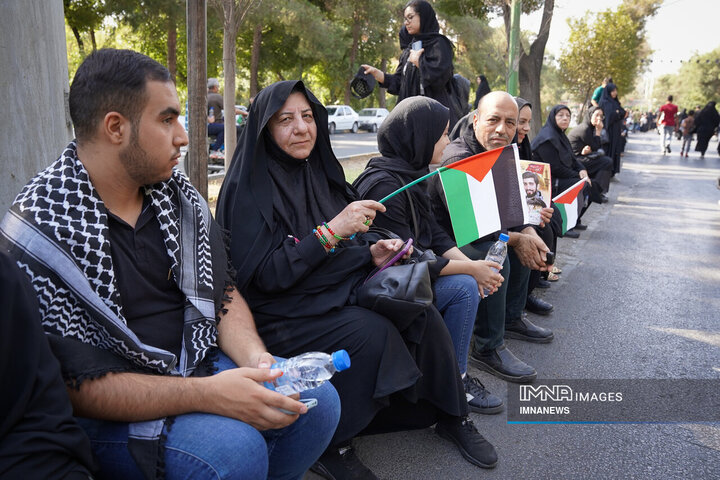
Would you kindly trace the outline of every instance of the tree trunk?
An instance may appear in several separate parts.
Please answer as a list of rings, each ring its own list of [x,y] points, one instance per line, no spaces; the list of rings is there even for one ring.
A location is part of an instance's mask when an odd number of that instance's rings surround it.
[[[23,187],[31,178],[57,158],[73,137],[67,102],[69,93],[67,53],[65,38],[65,27],[62,2],[42,0],[2,0],[2,21],[3,27],[0,31],[0,83],[3,93],[0,97],[0,111],[5,113],[0,120],[0,160],[2,172],[0,176],[0,212],[5,212]]]
[[[71,27],[71,29],[78,45],[80,55],[83,59],[85,56],[84,43],[82,40],[80,33],[76,27]]]
[[[250,84],[250,96],[252,97],[256,96],[259,91],[258,73],[260,54],[262,42],[262,24],[258,23],[255,27],[253,35],[253,39],[251,51],[251,61]]]
[[[187,0],[187,43],[188,69],[188,99],[189,121],[189,145],[186,164],[188,176],[192,183],[201,195],[206,199],[208,198],[207,164],[208,160],[207,133],[207,73],[206,54],[207,50],[206,29],[206,0]]]
[[[531,103],[533,114],[531,125],[531,137],[536,136],[542,126],[544,114],[540,96],[540,77],[543,64],[544,53],[549,33],[554,7],[554,0],[545,0],[540,28],[537,37],[530,47],[529,54],[523,50],[520,54],[519,69],[519,78],[520,96]],[[510,19],[510,6],[506,3],[503,7],[503,16],[505,23],[507,42],[509,46]]]
[[[97,50],[97,45],[96,41],[95,32],[93,28],[90,28],[90,34],[93,51],[93,52]]]
[[[387,90],[384,88],[380,88],[378,84],[378,100],[380,108],[387,108],[386,98],[386,94]],[[386,71],[388,62],[387,58],[382,58],[380,70],[384,72]]]
[[[350,76],[345,85],[344,98],[344,104],[348,105],[350,103],[351,91],[350,83],[355,75],[355,63],[359,46],[359,42],[361,30],[360,17],[359,19],[357,12],[354,15],[352,30],[352,44],[349,57],[349,64]]]
[[[172,78],[173,82],[176,82],[177,68],[177,28],[175,15],[171,12],[169,15],[168,20],[167,61],[167,66]]]
[[[226,173],[228,171],[237,142],[235,114],[235,97],[236,83],[235,79],[236,69],[236,43],[237,31],[239,26],[238,17],[240,12],[234,0],[224,0],[224,11],[225,15],[223,41],[223,70],[225,83],[224,88],[223,100],[225,141],[225,157],[224,164]]]

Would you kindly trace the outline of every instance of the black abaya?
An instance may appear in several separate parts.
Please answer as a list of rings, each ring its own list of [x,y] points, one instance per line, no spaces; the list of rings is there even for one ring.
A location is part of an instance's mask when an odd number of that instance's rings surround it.
[[[622,136],[623,126],[622,122],[625,116],[625,112],[616,96],[614,99],[610,93],[618,88],[610,82],[606,87],[600,102],[600,108],[603,110],[605,118],[605,128],[608,132],[609,140],[608,151],[605,153],[613,160],[613,174],[619,173],[621,166],[621,156],[624,146],[624,139]]]
[[[714,133],[720,122],[720,114],[716,111],[715,102],[711,101],[695,116],[695,125],[697,136],[695,151],[701,152],[703,156],[708,148],[708,144],[710,139]]]
[[[354,183],[361,198],[379,200],[404,185],[429,173],[429,164],[433,156],[435,145],[443,134],[449,118],[449,110],[434,100],[421,97],[414,97],[401,101],[385,120],[378,133],[378,147],[382,156],[371,159],[363,172]],[[431,249],[439,256],[457,245],[439,225],[432,214],[430,202],[425,184],[421,183],[385,201],[387,211],[376,216],[374,225],[393,231],[404,239],[413,237],[415,245],[422,249]],[[437,274],[447,264],[448,260],[440,257],[433,267]],[[409,196],[412,200],[418,225],[413,225]]]
[[[598,107],[590,107],[586,113],[584,121],[572,129],[568,135],[569,140],[574,154],[579,161],[584,165],[592,182],[591,191],[591,199],[596,202],[601,203],[601,195],[609,190],[610,179],[612,175],[613,163],[611,158],[603,154],[601,150],[601,137],[597,135],[594,127],[591,122],[592,116]],[[589,146],[592,151],[588,156],[581,153],[585,146]]]
[[[426,2],[421,2],[416,6],[420,21],[421,32],[411,37],[404,24],[399,33],[400,47],[402,51],[395,74],[384,72],[384,82],[381,86],[387,89],[389,93],[398,95],[398,102],[412,96],[421,95],[437,100],[443,105],[450,109],[450,126],[451,130],[463,113],[455,111],[451,98],[454,94],[453,77],[453,70],[454,48],[449,39],[439,33],[439,26],[436,15],[431,5]],[[412,43],[418,40],[422,42],[423,53],[420,58],[419,68],[407,61],[411,51]]]
[[[236,151],[218,200],[218,221],[231,232],[231,258],[237,270],[237,281],[253,312],[258,330],[269,350],[276,355],[289,356],[312,350],[330,352],[344,347],[350,355],[353,367],[332,379],[342,402],[341,418],[332,443],[336,445],[346,442],[368,425],[378,411],[389,404],[391,394],[398,393],[411,403],[424,399],[450,415],[466,415],[467,405],[451,339],[439,313],[433,307],[401,333],[391,320],[354,305],[354,290],[372,267],[369,245],[376,237],[358,234],[355,239],[340,242],[333,253],[327,253],[311,231],[315,226],[330,220],[357,196],[353,188],[346,184],[341,166],[331,150],[325,109],[300,81],[276,82],[259,93],[253,103],[242,144]],[[309,159],[296,160],[286,155],[271,139],[266,126],[273,114],[279,110],[293,91],[300,91],[308,99],[317,127],[317,138]]]

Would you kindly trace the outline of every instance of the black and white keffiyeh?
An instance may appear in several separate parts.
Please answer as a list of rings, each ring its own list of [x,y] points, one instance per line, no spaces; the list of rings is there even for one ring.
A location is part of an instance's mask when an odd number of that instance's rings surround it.
[[[124,317],[110,251],[107,209],[93,186],[72,141],[58,159],[30,181],[17,197],[0,225],[0,244],[7,249],[30,278],[38,296],[44,326],[67,381],[76,385],[86,378],[93,378],[111,371],[132,371],[189,376],[217,343],[216,321],[218,282],[225,280],[214,275],[213,260],[216,232],[211,236],[212,218],[207,204],[183,175],[175,171],[169,180],[145,188],[161,228],[167,253],[172,263],[172,273],[180,289],[185,295],[183,340],[180,359],[170,352],[142,343],[128,327]],[[163,420],[131,424],[131,437],[155,440],[161,435]]]

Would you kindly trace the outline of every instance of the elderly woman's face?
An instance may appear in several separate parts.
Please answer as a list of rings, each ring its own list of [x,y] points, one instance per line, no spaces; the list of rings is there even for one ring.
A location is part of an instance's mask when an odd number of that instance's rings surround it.
[[[404,12],[404,24],[406,27],[408,33],[412,36],[416,35],[420,33],[421,26],[420,21],[420,15],[409,5]]]
[[[518,139],[518,143],[521,143],[530,131],[531,127],[532,111],[530,107],[526,105],[519,111],[517,133]]]
[[[305,95],[299,92],[295,92],[290,95],[285,103],[273,116],[268,123],[269,132],[277,145],[290,156],[296,159],[302,160],[307,158],[313,150],[317,135],[317,128],[311,107]]]
[[[568,128],[570,123],[571,115],[569,111],[565,109],[561,109],[555,116],[556,123],[561,130],[564,130]]]

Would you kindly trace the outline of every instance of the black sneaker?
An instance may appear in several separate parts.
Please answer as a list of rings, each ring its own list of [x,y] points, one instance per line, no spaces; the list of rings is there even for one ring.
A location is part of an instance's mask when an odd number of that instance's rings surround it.
[[[377,476],[362,463],[351,446],[336,448],[328,448],[322,455],[315,464],[311,466],[310,470],[328,480],[379,480]]]
[[[497,454],[494,447],[478,432],[471,419],[467,417],[453,417],[441,420],[435,427],[436,433],[442,437],[455,443],[463,457],[471,463],[483,468],[494,468],[497,463]]]
[[[463,380],[464,388],[469,407],[471,411],[482,414],[496,414],[502,412],[504,408],[503,402],[501,398],[489,392],[478,379],[467,374]]]

